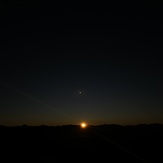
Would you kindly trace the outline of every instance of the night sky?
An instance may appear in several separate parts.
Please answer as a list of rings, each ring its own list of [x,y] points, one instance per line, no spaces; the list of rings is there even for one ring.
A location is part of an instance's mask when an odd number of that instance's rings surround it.
[[[162,61],[163,49],[162,38],[163,22],[163,15],[162,4],[156,1],[124,2],[118,1],[108,4],[57,4],[46,1],[3,1],[0,6],[0,38],[1,42],[0,47],[0,125],[20,125],[24,124],[31,125],[54,125],[77,124],[83,121],[96,125],[101,124],[119,124],[124,125],[128,124],[153,123],[163,123],[163,65]]]

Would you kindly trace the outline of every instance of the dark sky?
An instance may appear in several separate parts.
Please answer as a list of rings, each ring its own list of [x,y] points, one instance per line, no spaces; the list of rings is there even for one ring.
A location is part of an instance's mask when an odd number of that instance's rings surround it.
[[[135,2],[119,1],[115,1],[109,4],[61,4],[51,3],[43,1],[2,1],[0,11],[0,41],[1,39],[0,50],[0,124],[5,125],[20,125],[24,124],[33,125],[39,125],[44,124],[49,125],[78,124],[82,121],[86,121],[90,124],[102,124],[106,123],[127,124],[150,123],[163,123],[163,66],[162,61],[163,49],[162,42],[163,16],[162,3],[155,1],[140,1]]]

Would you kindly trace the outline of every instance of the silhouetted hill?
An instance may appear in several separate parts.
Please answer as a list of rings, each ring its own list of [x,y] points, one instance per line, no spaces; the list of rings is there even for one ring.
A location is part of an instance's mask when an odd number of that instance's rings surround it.
[[[163,160],[162,156],[163,136],[163,125],[159,124],[148,124],[150,125],[143,124],[132,126],[109,125],[105,124],[106,125],[93,126],[89,126],[85,129],[81,129],[80,126],[75,125],[55,126],[31,126],[25,125],[12,127],[0,126],[1,159],[24,162],[34,161],[45,162],[55,162],[56,160],[61,161],[65,159],[68,161],[75,162],[83,161],[88,162],[98,161],[103,162],[114,162],[118,161],[135,162],[162,162]]]

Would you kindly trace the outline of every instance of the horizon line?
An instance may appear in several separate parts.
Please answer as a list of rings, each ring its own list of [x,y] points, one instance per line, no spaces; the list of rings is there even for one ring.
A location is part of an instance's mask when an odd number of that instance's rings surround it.
[[[80,124],[70,124],[56,125],[48,125],[44,124],[36,125],[30,125],[26,124],[18,125],[1,125],[0,123],[0,127],[56,127],[71,126],[80,126]],[[125,126],[123,127],[128,126],[133,126],[148,125],[163,125],[163,123],[145,123],[131,124],[121,125],[123,124],[109,123],[106,123],[102,124],[88,124],[88,126],[113,126],[111,125],[118,126]]]

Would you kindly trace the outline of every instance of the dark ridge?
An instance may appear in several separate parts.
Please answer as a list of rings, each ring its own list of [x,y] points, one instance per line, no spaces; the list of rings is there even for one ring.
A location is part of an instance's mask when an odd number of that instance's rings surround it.
[[[150,124],[128,125],[125,126],[113,124],[96,125],[89,125],[87,128],[83,129],[78,125],[49,126],[44,125],[36,126],[30,126],[26,125],[18,126],[0,126],[0,142],[2,151],[1,156],[9,161],[18,160],[28,161],[51,162],[56,160],[63,161],[66,157],[67,161],[75,162],[84,161],[86,160],[90,162],[99,161],[104,162],[106,159],[109,162],[123,161],[128,162],[163,162],[162,153],[161,149],[163,145],[163,124]]]

